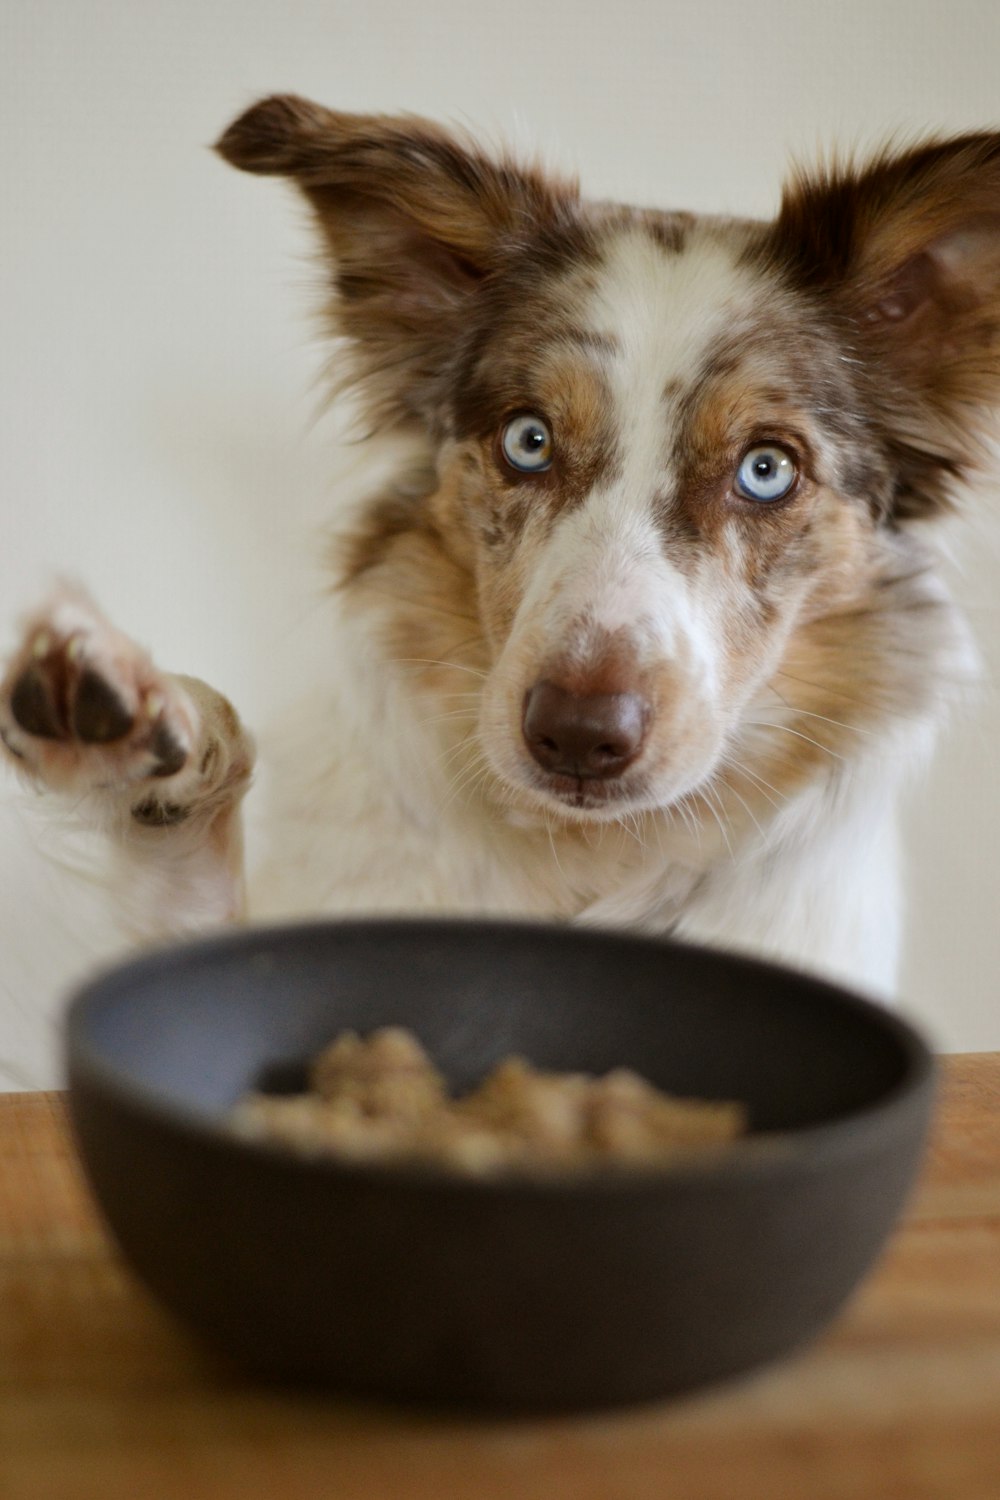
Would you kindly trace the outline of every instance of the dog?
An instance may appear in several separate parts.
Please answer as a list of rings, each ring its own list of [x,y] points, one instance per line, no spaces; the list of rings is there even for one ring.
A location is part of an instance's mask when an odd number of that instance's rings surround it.
[[[137,939],[167,938],[223,922],[312,912],[486,914],[618,925],[759,953],[893,995],[901,930],[896,818],[901,788],[926,758],[972,655],[965,626],[940,577],[936,537],[966,490],[991,473],[990,422],[1000,398],[1000,134],[978,133],[795,174],[769,224],[584,201],[573,182],[486,151],[422,118],[350,116],[286,95],[257,102],[227,129],[216,150],[239,170],[289,178],[312,211],[326,257],[338,384],[354,389],[373,443],[393,453],[393,477],[342,517],[332,561],[329,642],[312,693],[273,768],[269,851],[246,886],[240,808],[254,771],[254,742],[225,696],[199,680],[163,672],[79,590],[65,585],[27,620],[0,689],[0,738],[11,766],[106,836],[118,903]]]

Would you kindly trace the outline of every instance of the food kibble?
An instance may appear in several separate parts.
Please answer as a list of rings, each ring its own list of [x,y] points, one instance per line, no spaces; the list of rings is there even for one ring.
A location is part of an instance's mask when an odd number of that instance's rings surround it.
[[[619,1068],[601,1077],[539,1071],[517,1056],[504,1060],[471,1092],[454,1098],[417,1039],[403,1028],[386,1027],[365,1038],[347,1031],[315,1058],[309,1070],[309,1093],[292,1096],[249,1094],[238,1101],[230,1116],[232,1129],[244,1138],[283,1144],[300,1154],[369,1162],[414,1161],[444,1165],[466,1175],[483,1176],[511,1170],[584,1169],[606,1164],[644,1166],[669,1163],[696,1151],[725,1146],[747,1130],[746,1111],[737,1103],[682,1099],[666,1095],[631,1070]]]

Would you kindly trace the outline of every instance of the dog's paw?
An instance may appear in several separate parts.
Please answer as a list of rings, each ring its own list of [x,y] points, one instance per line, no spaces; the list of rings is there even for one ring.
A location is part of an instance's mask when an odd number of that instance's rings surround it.
[[[64,588],[25,623],[21,644],[9,662],[0,689],[0,738],[19,767],[47,788],[75,792],[131,787],[145,779],[173,777],[185,767],[198,737],[197,711],[186,693],[168,676],[157,671],[147,653],[114,628],[83,593]]]

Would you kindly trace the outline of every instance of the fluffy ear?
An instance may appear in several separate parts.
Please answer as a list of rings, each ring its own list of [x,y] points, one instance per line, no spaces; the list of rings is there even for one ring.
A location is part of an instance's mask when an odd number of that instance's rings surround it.
[[[1000,134],[982,133],[897,154],[884,154],[863,170],[835,167],[816,176],[799,176],[788,188],[770,238],[771,251],[799,287],[821,298],[848,336],[848,357],[857,359],[898,476],[895,513],[900,518],[930,514],[949,504],[951,480],[976,462],[988,409],[1000,405]]]
[[[571,224],[577,197],[575,185],[555,181],[542,173],[491,160],[434,124],[414,117],[358,116],[335,112],[294,96],[275,96],[255,104],[229,127],[215,148],[231,164],[251,173],[282,175],[294,179],[312,207],[334,263],[333,325],[353,340],[359,356],[359,372],[376,406],[386,416],[429,415],[435,406],[439,384],[453,360],[470,298],[481,280],[501,268],[522,245],[545,240]]]

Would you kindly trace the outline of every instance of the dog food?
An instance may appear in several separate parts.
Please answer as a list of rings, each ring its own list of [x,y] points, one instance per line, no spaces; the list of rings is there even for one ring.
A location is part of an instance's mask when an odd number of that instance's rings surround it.
[[[671,1162],[693,1151],[724,1146],[746,1130],[745,1110],[739,1104],[672,1098],[623,1067],[602,1076],[540,1072],[516,1056],[503,1061],[471,1092],[455,1098],[415,1037],[401,1028],[381,1028],[366,1039],[345,1031],[311,1063],[308,1093],[292,1096],[250,1094],[239,1101],[231,1114],[232,1126],[243,1138],[281,1143],[300,1153],[369,1162],[417,1161],[444,1165],[467,1175],[480,1176],[509,1170],[584,1169],[607,1164],[642,1166]]]

